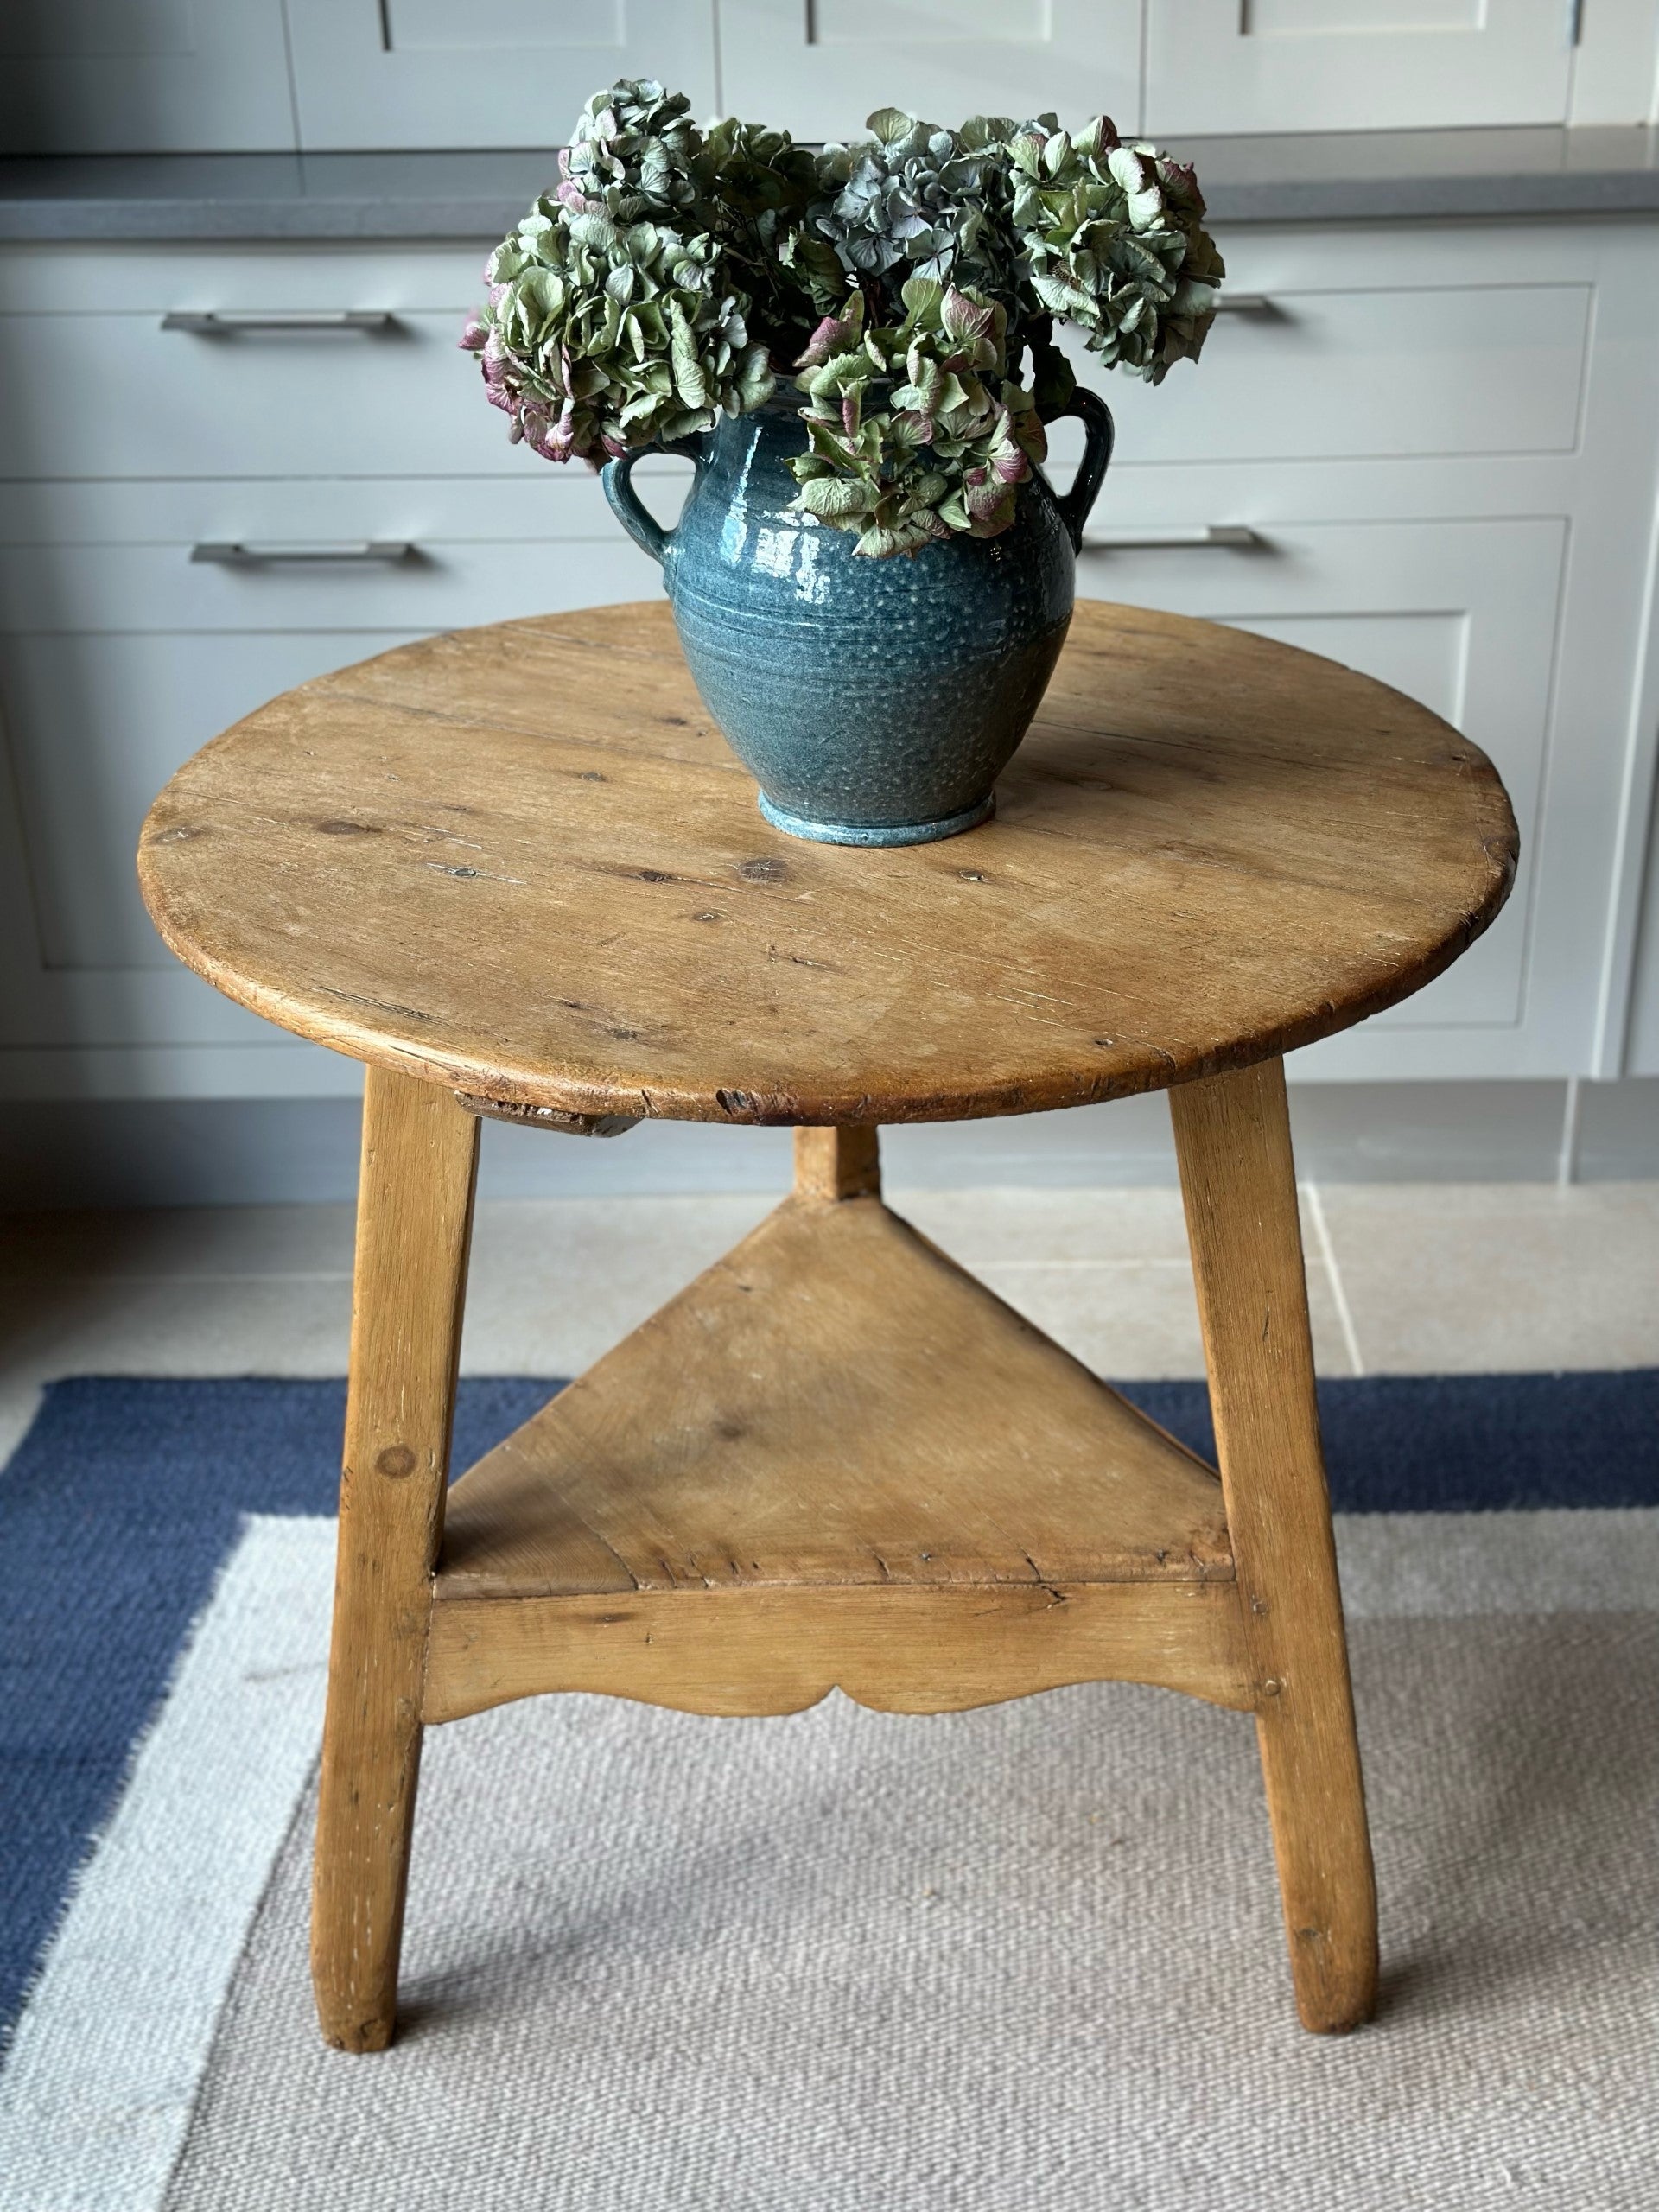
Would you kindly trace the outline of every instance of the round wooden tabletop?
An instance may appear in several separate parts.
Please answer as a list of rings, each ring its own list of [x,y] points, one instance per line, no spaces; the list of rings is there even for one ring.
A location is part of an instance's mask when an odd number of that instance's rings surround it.
[[[772,829],[690,683],[665,603],[620,607],[464,632],[410,645],[282,696],[202,749],[171,780],[146,821],[138,865],[146,902],[169,948],[220,990],[290,1031],[349,1054],[499,1100],[569,1112],[751,1122],[906,1122],[1012,1113],[1109,1099],[1244,1065],[1338,1031],[1409,995],[1447,966],[1497,913],[1513,878],[1517,835],[1502,783],[1481,751],[1419,704],[1336,664],[1235,630],[1128,607],[1083,602],[1034,728],[1001,779],[993,822],[941,843],[874,850],[804,843]]]

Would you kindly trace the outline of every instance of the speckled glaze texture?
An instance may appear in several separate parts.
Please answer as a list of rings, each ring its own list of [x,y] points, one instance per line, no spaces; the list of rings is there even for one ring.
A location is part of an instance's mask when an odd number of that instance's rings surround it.
[[[760,786],[762,811],[788,833],[823,841],[868,844],[918,842],[969,829],[992,811],[995,781],[1026,734],[1057,659],[1072,613],[1077,541],[1110,455],[1111,417],[1097,397],[1080,392],[1074,404],[1088,427],[1089,452],[1072,492],[1058,499],[1039,472],[1020,490],[1014,527],[992,540],[954,537],[912,556],[879,560],[855,556],[855,537],[791,509],[798,488],[788,463],[804,449],[804,431],[793,395],[721,424],[694,449],[696,474],[678,526],[665,532],[639,505],[627,480],[632,455],[605,467],[605,491],[635,541],[659,560],[686,660],[705,705]]]

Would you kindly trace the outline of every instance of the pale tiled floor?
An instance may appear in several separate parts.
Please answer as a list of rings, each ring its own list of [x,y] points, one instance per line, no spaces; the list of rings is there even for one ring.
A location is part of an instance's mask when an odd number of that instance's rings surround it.
[[[1659,1183],[1554,1187],[1515,1183],[1489,1185],[1325,1185],[1303,1193],[1316,1353],[1325,1373],[1519,1370],[1659,1363]],[[0,1240],[0,1452],[9,1451],[29,1419],[41,1381],[70,1373],[327,1375],[343,1371],[350,1311],[351,1216],[343,1206],[27,1217],[7,1223]],[[1125,1379],[1200,1374],[1202,1359],[1178,1196],[1172,1189],[895,1191],[895,1207],[1100,1373]],[[471,1373],[576,1373],[743,1234],[772,1201],[751,1195],[486,1203],[480,1207],[462,1361]]]

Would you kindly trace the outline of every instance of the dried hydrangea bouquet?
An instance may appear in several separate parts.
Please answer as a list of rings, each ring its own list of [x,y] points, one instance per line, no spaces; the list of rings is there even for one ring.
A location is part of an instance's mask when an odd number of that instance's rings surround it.
[[[1224,274],[1192,171],[1148,147],[1123,143],[1104,118],[1071,135],[1055,121],[982,118],[945,130],[892,109],[870,116],[868,141],[816,149],[735,119],[698,129],[683,97],[631,81],[594,95],[560,161],[561,179],[490,258],[488,302],[463,335],[513,435],[548,459],[602,463],[608,497],[631,536],[661,563],[686,658],[709,711],[760,784],[762,810],[789,832],[832,842],[897,845],[953,834],[987,818],[995,779],[1024,734],[1058,656],[1074,601],[1074,553],[1111,453],[1110,415],[1074,378],[1054,331],[1068,323],[1100,361],[1154,382],[1203,346]],[[679,524],[666,531],[636,499],[628,474],[639,454],[664,448],[692,456],[696,475]],[[1056,496],[1042,474],[1046,424],[1068,413],[1083,417],[1088,447],[1071,492]]]

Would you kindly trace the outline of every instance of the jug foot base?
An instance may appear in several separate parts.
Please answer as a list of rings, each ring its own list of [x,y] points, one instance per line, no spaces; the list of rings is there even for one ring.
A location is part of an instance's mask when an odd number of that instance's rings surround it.
[[[792,813],[776,805],[763,792],[758,795],[759,810],[770,823],[791,836],[816,842],[858,846],[900,846],[936,841],[969,830],[989,818],[995,811],[995,791],[973,805],[951,815],[917,823],[876,826],[822,821]]]

